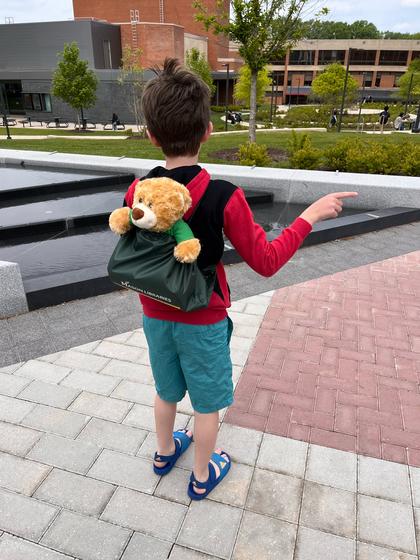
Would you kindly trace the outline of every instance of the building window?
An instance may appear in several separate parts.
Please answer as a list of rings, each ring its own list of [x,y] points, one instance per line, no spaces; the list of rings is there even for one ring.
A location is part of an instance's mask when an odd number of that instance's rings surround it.
[[[110,40],[103,40],[103,46],[104,64],[104,68],[107,69],[111,69],[112,67],[111,43]]]
[[[376,50],[365,50],[351,49],[350,54],[350,65],[374,65],[376,58]]]
[[[310,86],[312,85],[313,77],[313,73],[311,72],[306,72],[304,75],[304,85],[306,86]]]
[[[285,57],[281,57],[274,59],[270,61],[270,65],[274,65],[283,66],[285,65]]]
[[[291,50],[289,57],[289,65],[314,65],[314,59],[315,51],[307,50]]]
[[[412,60],[419,59],[420,57],[420,51],[413,51],[412,56]]]
[[[376,76],[375,86],[381,88],[394,88],[398,87],[398,82],[399,78],[404,74],[402,73],[386,72],[378,72]]]
[[[339,63],[344,64],[345,56],[345,50],[320,50],[319,53],[319,62],[318,60],[319,65],[326,65],[334,63]]]
[[[52,112],[51,98],[50,94],[38,93],[23,93],[24,102],[24,106],[25,110],[30,110],[40,112]]]
[[[408,51],[399,51],[394,50],[390,51],[381,51],[380,54],[379,65],[387,65],[402,66],[406,66],[408,57]]]
[[[284,84],[284,80],[285,72],[283,71],[273,71],[272,74],[272,79],[274,83],[274,88],[277,84],[277,86],[283,86]]]

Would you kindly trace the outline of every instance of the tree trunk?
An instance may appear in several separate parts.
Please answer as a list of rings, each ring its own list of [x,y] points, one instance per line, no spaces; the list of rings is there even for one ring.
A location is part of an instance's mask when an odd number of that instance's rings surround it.
[[[258,72],[254,70],[251,70],[251,78],[250,101],[250,107],[249,130],[249,142],[256,142],[256,123],[257,101],[257,82]]]
[[[80,108],[81,114],[82,129],[85,130],[86,128],[86,123],[84,121],[84,116],[83,107]],[[80,128],[79,129],[80,131]]]

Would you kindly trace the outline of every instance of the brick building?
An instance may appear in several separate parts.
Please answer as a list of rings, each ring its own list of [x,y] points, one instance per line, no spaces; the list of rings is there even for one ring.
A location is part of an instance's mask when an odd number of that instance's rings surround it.
[[[127,46],[143,49],[141,60],[143,67],[150,67],[161,63],[166,56],[175,56],[183,60],[185,52],[193,47],[198,48],[208,59],[213,70],[217,69],[218,59],[227,57],[229,53],[229,44],[228,39],[222,36],[216,36],[210,32],[206,32],[202,24],[195,20],[195,13],[191,5],[193,0],[72,0],[75,20],[82,18],[93,18],[120,25],[122,47]],[[206,0],[205,3],[210,12],[217,12],[217,0]],[[225,0],[225,11],[229,10],[229,0]]]

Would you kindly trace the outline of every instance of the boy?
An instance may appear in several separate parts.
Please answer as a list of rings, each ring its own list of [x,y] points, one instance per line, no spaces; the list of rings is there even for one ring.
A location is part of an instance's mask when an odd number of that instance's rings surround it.
[[[162,149],[166,159],[166,167],[156,167],[146,177],[169,177],[185,185],[189,190],[196,210],[189,223],[195,237],[199,238],[202,246],[198,261],[199,268],[212,264],[217,264],[215,288],[207,308],[189,312],[183,312],[141,295],[144,315],[143,327],[148,342],[151,364],[156,386],[155,415],[158,449],[154,459],[154,469],[157,474],[167,474],[192,441],[192,432],[188,430],[173,431],[177,404],[188,390],[195,413],[194,431],[195,451],[194,466],[188,490],[191,500],[204,499],[229,471],[231,464],[229,455],[220,449],[215,449],[220,410],[233,403],[232,369],[229,347],[232,324],[225,311],[230,305],[229,290],[221,260],[224,248],[223,231],[246,263],[263,276],[272,276],[291,258],[317,221],[338,215],[342,208],[341,199],[357,193],[335,193],[320,199],[311,206],[273,241],[269,243],[262,228],[254,222],[253,217],[242,190],[227,181],[210,179],[209,173],[197,165],[200,145],[208,140],[212,131],[209,89],[200,78],[185,68],[175,59],[167,59],[161,72],[146,85],[142,101],[148,136],[152,143]],[[134,184],[126,194],[125,203],[132,206]]]

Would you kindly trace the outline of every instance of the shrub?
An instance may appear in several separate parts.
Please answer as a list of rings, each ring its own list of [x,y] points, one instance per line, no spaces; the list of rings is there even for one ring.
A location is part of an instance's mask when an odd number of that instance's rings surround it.
[[[289,151],[290,155],[289,160],[291,167],[297,169],[307,169],[311,170],[315,169],[319,169],[322,158],[322,151],[316,148],[312,144],[312,142],[307,134],[299,135],[293,132],[292,140],[289,144]]]
[[[266,145],[259,145],[255,143],[249,142],[248,143],[240,145],[237,154],[237,156],[241,165],[251,166],[266,167],[270,166],[273,163],[268,153]]]
[[[229,105],[228,108],[228,110],[232,111],[237,112],[241,111],[245,109],[245,107],[240,105]],[[226,111],[226,107],[224,106],[211,106],[211,111],[216,112],[223,113]]]

